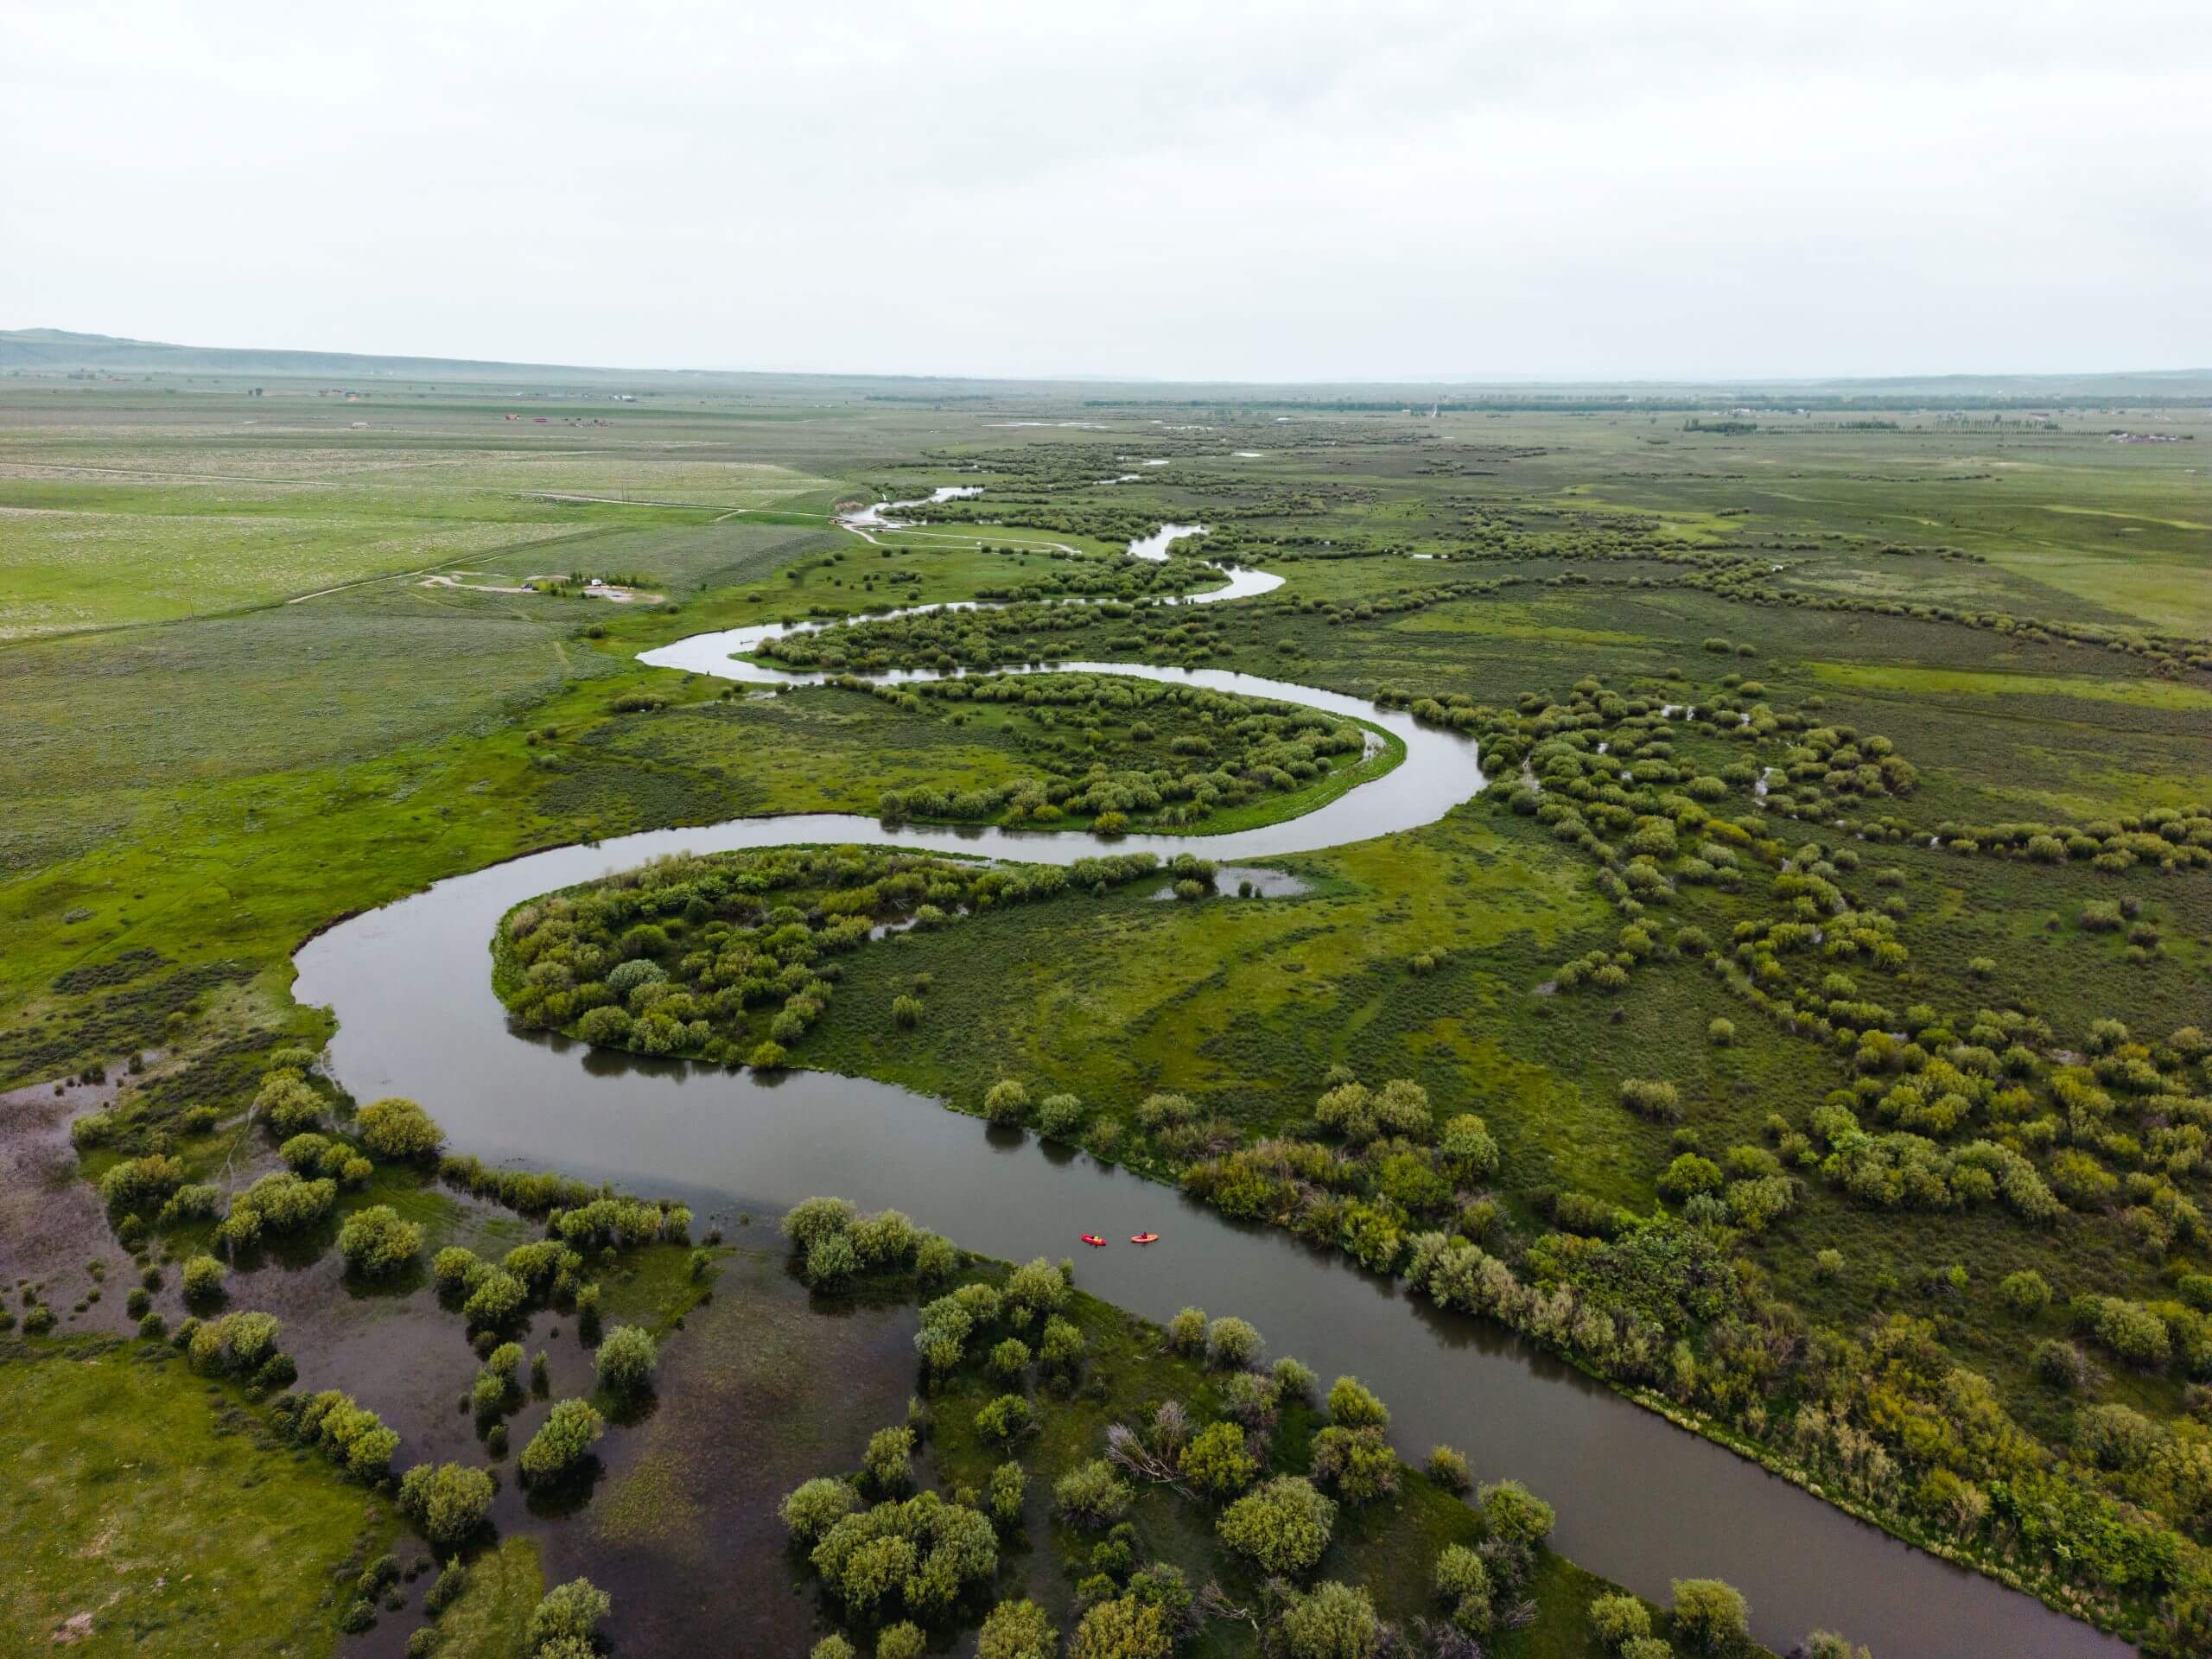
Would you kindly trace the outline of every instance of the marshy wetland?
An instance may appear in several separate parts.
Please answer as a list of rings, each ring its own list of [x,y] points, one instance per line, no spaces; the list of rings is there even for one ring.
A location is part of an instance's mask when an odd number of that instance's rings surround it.
[[[2202,406],[1780,408],[1701,430],[1694,410],[1537,397],[1419,412],[1224,395],[1193,418],[1133,394],[1007,389],[941,404],[760,381],[594,409],[594,425],[514,423],[552,391],[380,385],[364,404],[228,385],[0,384],[0,682],[12,720],[0,817],[0,1389],[10,1395],[12,1643],[147,1652],[527,1652],[579,1618],[615,1649],[1037,1653],[1374,1652],[1539,1654],[1780,1652],[1822,1629],[1885,1655],[2195,1653],[2212,1631],[2212,1284],[2203,1143],[2212,1127],[2212,562]],[[2187,442],[2126,447],[2107,433],[2154,417]]]

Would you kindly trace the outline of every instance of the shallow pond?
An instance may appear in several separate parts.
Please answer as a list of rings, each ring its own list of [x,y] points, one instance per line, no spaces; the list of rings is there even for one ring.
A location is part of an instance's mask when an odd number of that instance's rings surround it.
[[[1176,540],[1206,533],[1203,524],[1167,523],[1148,536],[1131,540],[1127,550],[1131,556],[1152,562],[1160,562],[1166,559],[1170,544]],[[1166,462],[1148,462],[1145,465],[1166,465]]]

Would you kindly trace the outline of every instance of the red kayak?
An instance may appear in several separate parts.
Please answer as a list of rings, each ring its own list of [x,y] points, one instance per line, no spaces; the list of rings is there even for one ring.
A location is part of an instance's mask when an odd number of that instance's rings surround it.
[[[1156,1233],[1146,1232],[1131,1236],[1130,1242],[1135,1244],[1146,1245],[1157,1241],[1160,1236]]]
[[[1103,1237],[1094,1234],[1086,1233],[1080,1236],[1082,1242],[1095,1248],[1104,1248],[1109,1242]]]

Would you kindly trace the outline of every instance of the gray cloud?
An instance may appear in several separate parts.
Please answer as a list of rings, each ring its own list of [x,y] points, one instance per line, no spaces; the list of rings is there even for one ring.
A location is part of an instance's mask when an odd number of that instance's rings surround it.
[[[0,16],[0,320],[186,340],[677,366],[1249,378],[1810,374],[2182,366],[2212,363],[2212,22],[2195,0],[2010,4],[1552,4],[667,5],[105,6],[17,0]]]

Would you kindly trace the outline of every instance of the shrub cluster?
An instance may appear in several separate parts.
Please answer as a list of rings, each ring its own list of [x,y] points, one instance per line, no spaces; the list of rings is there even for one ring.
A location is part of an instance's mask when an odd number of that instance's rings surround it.
[[[518,908],[505,918],[496,943],[499,992],[515,1017],[526,1024],[562,1028],[596,1045],[769,1068],[781,1065],[828,1007],[842,969],[835,958],[863,944],[881,922],[902,918],[925,928],[998,906],[1040,900],[1075,888],[1103,891],[1158,869],[1151,854],[1080,860],[1067,868],[985,865],[874,849],[802,849],[671,858]]]

